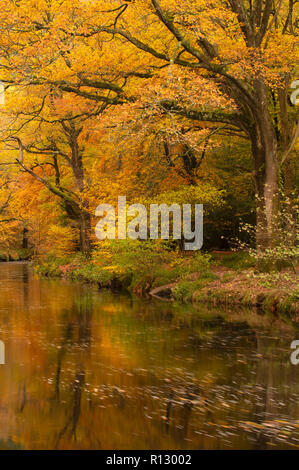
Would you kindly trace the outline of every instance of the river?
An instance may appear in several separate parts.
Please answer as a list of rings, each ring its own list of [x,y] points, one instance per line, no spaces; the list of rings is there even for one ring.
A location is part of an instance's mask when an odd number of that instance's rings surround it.
[[[27,263],[0,263],[0,338],[5,348],[5,364],[0,365],[0,449],[282,449],[299,449],[299,367],[290,363],[290,343],[299,336],[291,325],[248,312],[225,311],[201,307],[196,309],[190,305],[180,306],[156,300],[141,300],[122,294],[100,291],[94,286],[62,280],[38,279]]]

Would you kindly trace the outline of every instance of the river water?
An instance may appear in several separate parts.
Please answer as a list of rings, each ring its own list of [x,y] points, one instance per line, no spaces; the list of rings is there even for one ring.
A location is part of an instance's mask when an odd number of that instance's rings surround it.
[[[129,295],[98,291],[96,287],[59,280],[38,279],[26,263],[1,263],[0,268],[0,339],[5,345],[5,364],[0,366],[0,449],[294,449],[299,448],[299,367],[290,363],[290,343],[299,336],[293,326],[249,312],[225,312],[220,309],[209,310],[205,307],[176,306],[166,302],[132,299]]]

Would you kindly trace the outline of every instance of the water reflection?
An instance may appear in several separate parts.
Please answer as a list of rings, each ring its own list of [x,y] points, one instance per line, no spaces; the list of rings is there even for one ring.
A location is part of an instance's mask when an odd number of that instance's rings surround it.
[[[4,264],[0,264],[0,336],[6,347],[6,365],[0,367],[0,448],[53,449],[216,449],[234,448],[238,449],[295,448],[299,446],[299,409],[298,404],[299,382],[297,368],[289,362],[290,344],[294,336],[293,330],[277,320],[270,326],[267,318],[259,318],[252,314],[201,310],[197,311],[189,307],[175,307],[167,303],[133,300],[129,296],[98,292],[96,288],[67,282],[36,279],[27,264]]]

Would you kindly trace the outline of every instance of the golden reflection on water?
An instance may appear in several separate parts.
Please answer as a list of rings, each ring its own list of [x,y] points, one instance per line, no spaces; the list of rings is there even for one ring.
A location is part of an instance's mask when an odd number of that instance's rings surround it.
[[[299,368],[290,364],[290,342],[297,337],[294,331],[280,323],[258,318],[253,314],[228,314],[220,311],[196,310],[189,306],[181,307],[159,302],[134,299],[126,295],[98,291],[95,287],[57,280],[37,279],[26,263],[2,263],[0,267],[0,338],[5,344],[6,364],[0,366],[0,449],[237,449],[299,448]]]

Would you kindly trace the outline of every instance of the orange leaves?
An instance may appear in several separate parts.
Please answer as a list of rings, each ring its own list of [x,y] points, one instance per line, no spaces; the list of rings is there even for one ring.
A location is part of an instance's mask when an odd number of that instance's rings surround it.
[[[8,164],[20,156],[18,146],[6,141],[17,136],[22,141],[27,172],[31,173],[30,181],[22,172],[23,187],[17,186],[16,191],[27,204],[30,223],[43,225],[45,220],[48,228],[40,230],[40,238],[45,240],[55,225],[64,231],[67,217],[75,219],[84,207],[90,215],[101,200],[112,201],[120,194],[126,194],[129,199],[154,196],[165,189],[173,189],[187,183],[196,185],[203,177],[221,184],[222,170],[214,168],[215,152],[236,138],[237,150],[241,149],[240,138],[252,135],[252,123],[258,114],[252,110],[259,98],[255,99],[254,83],[257,77],[264,83],[266,98],[295,68],[299,53],[295,50],[296,36],[285,32],[288,0],[283,0],[275,16],[271,12],[266,33],[259,43],[258,38],[262,23],[250,18],[253,40],[246,38],[246,20],[234,11],[232,4],[217,0],[159,0],[159,6],[152,0],[137,0],[125,3],[121,0],[30,0],[17,4],[8,0],[2,0],[0,15],[0,48],[3,52],[0,65],[1,79],[10,85],[6,93],[6,108],[1,110],[1,139],[7,143],[1,150],[1,156]],[[273,116],[273,103],[269,97],[269,116]],[[67,230],[65,237],[70,241],[72,237]],[[275,118],[279,119],[279,110],[275,109]],[[39,182],[32,182],[32,173]],[[230,156],[230,148],[223,153]],[[252,14],[248,7],[247,18]]]

